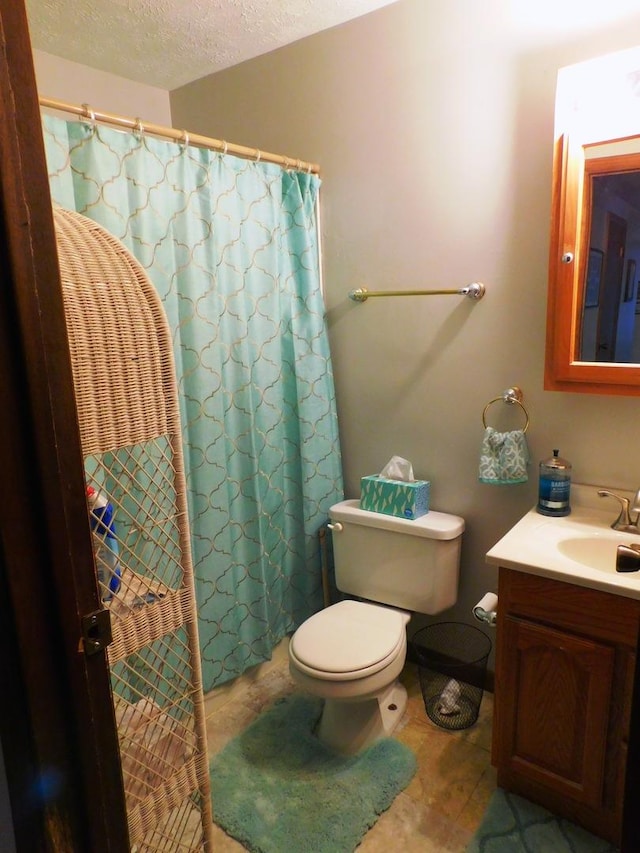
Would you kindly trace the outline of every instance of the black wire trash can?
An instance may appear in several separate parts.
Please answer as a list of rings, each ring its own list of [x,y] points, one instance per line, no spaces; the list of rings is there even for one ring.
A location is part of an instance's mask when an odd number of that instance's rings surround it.
[[[487,661],[492,648],[491,640],[484,632],[474,626],[463,623],[443,622],[428,626],[416,632],[411,641],[418,665],[420,682],[426,712],[429,719],[441,728],[452,730],[461,730],[471,726],[477,721],[484,689]]]

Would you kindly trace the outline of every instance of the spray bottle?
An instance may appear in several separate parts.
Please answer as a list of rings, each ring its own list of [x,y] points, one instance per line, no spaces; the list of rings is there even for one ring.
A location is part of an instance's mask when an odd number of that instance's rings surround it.
[[[120,588],[121,567],[119,561],[119,549],[113,515],[113,506],[105,495],[91,486],[87,486],[86,491],[90,514],[90,518],[98,578],[102,601],[110,601]]]

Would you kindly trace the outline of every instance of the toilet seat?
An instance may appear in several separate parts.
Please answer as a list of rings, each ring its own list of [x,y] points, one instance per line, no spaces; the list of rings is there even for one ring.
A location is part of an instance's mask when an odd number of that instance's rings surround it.
[[[318,679],[339,681],[357,679],[379,672],[396,659],[399,654],[404,655],[406,644],[405,628],[410,615],[403,611],[369,603],[347,600],[326,608],[308,619],[300,626],[291,639],[289,651],[294,663],[301,671]]]

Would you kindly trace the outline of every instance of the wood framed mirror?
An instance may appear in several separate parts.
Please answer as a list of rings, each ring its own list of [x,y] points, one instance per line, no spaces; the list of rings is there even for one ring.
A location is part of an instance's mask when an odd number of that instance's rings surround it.
[[[547,321],[547,344],[545,374],[545,389],[607,394],[640,395],[640,310],[638,276],[640,268],[640,136],[579,144],[564,134],[558,141],[554,161],[554,179]]]
[[[634,48],[560,69],[556,88],[554,153],[545,368],[545,390],[640,396],[640,144],[640,48]]]

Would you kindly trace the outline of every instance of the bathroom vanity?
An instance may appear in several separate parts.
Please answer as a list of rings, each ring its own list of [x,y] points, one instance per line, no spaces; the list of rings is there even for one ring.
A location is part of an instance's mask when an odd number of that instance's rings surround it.
[[[638,760],[636,657],[640,624],[640,572],[620,574],[615,569],[617,544],[640,544],[640,534],[614,532],[610,526],[617,513],[616,505],[598,497],[596,488],[575,485],[572,491],[573,514],[564,518],[547,518],[532,510],[487,553],[487,561],[499,567],[494,728],[492,759],[498,773],[498,784],[571,820],[628,851],[640,849],[638,809],[634,794],[625,810],[625,792],[632,788]]]

